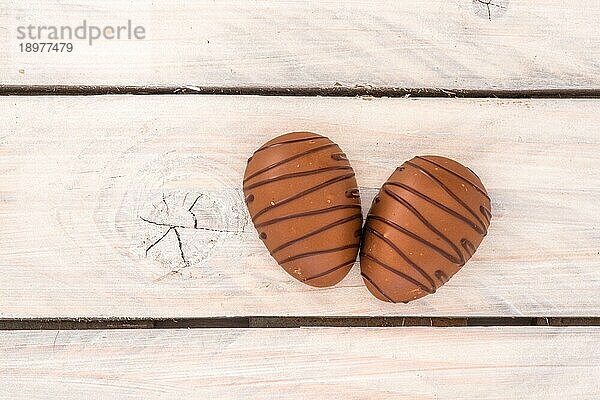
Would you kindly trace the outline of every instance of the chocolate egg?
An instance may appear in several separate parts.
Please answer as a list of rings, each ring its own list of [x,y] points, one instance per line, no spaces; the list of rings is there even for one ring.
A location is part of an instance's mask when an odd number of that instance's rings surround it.
[[[293,277],[311,286],[324,287],[336,284],[347,274],[356,260],[360,239],[362,220],[359,192],[354,172],[346,156],[337,145],[326,137],[311,132],[293,132],[274,138],[258,149],[248,161],[243,182],[245,200],[259,237],[264,243],[273,258]]]
[[[360,260],[363,279],[370,292],[381,300],[389,302],[407,302],[433,293],[456,273],[474,253],[487,232],[491,217],[491,203],[486,190],[476,174],[457,162],[440,156],[418,156],[406,162],[393,173],[375,197],[364,227]]]

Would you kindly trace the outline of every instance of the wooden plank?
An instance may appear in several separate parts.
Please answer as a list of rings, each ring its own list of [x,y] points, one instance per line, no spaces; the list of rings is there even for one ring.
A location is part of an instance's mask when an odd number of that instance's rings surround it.
[[[4,398],[46,399],[115,398],[149,399],[181,396],[185,398],[223,398],[294,399],[298,398],[467,399],[597,399],[600,395],[600,330],[596,327],[562,328],[505,327],[501,328],[354,328],[149,330],[123,331],[15,331],[0,333],[0,394]]]
[[[504,100],[312,98],[213,96],[102,96],[74,97],[0,98],[0,126],[4,127],[0,140],[0,316],[7,318],[42,317],[115,317],[328,316],[412,315],[421,316],[599,316],[600,304],[600,209],[594,206],[600,193],[600,100]],[[250,223],[240,190],[247,157],[270,137],[293,130],[308,130],[327,135],[340,144],[356,168],[365,214],[379,187],[398,164],[418,154],[439,154],[457,159],[476,171],[490,192],[494,217],[489,234],[470,263],[436,294],[407,305],[384,304],[367,293],[356,267],[336,288],[313,289],[290,278],[270,257]],[[141,219],[192,226],[188,205],[199,197],[195,210],[199,227],[217,231],[182,229],[182,250],[189,267],[185,268],[175,236],[167,236],[146,254],[146,249],[163,235],[166,229]]]
[[[222,1],[218,2],[174,2],[147,0],[133,2],[68,0],[18,2],[1,0],[0,36],[7,45],[0,48],[0,74],[3,84],[50,85],[163,85],[200,86],[353,87],[357,86],[463,89],[600,89],[600,31],[596,28],[600,15],[600,1],[566,2],[559,0],[494,0],[489,7],[485,1],[458,1],[436,0],[409,2],[403,1],[353,2],[334,0],[259,2]],[[75,47],[72,53],[22,53],[19,46],[27,41],[18,39],[18,27],[39,26],[81,26],[85,18],[87,25],[117,27],[128,23],[145,28],[145,40],[98,40],[90,46],[86,40],[71,40]]]

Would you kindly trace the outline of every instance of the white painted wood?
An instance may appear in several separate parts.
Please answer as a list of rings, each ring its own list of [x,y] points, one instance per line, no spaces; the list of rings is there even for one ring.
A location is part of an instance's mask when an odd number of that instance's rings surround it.
[[[505,89],[600,88],[600,32],[597,28],[600,17],[600,1],[572,2],[557,0],[492,0],[490,21],[484,2],[474,0],[382,1],[299,0],[295,1],[190,1],[182,2],[149,0],[129,1],[39,0],[23,2],[0,0],[0,37],[4,44],[0,49],[0,84],[136,85],[325,87],[362,85],[380,87],[416,87],[458,89]],[[74,40],[75,52],[67,54],[33,54],[20,52],[17,31],[18,26],[80,26],[85,18],[87,24],[101,27],[125,25],[128,20],[145,28],[147,39],[139,41],[98,40],[90,47],[85,40]]]
[[[596,206],[600,193],[600,100],[504,100],[297,98],[217,96],[104,96],[96,97],[0,97],[0,272],[0,317],[177,317],[315,315],[340,316],[386,315],[461,316],[599,316],[600,304],[600,209]],[[417,154],[439,154],[457,159],[477,172],[491,194],[494,219],[489,233],[473,259],[438,293],[406,305],[384,304],[371,296],[362,283],[357,266],[336,288],[313,289],[290,278],[269,256],[248,218],[240,189],[247,157],[260,145],[276,135],[293,130],[309,130],[329,136],[346,151],[356,171],[366,212],[377,190],[397,165]],[[200,226],[222,232],[181,229],[182,249],[190,266],[185,269],[173,232],[146,254],[145,249],[167,231],[140,218],[192,227],[193,216],[186,209],[200,195],[195,211]]]
[[[561,328],[525,327],[495,328],[369,328],[253,329],[138,330],[132,331],[24,331],[0,332],[0,397],[14,399],[141,399],[175,398],[278,399],[365,399],[528,399],[561,400],[567,398],[594,400],[600,397],[600,329],[596,327]]]

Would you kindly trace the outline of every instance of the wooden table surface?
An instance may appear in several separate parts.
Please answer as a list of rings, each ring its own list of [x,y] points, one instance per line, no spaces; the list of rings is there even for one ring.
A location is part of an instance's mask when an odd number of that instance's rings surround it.
[[[599,399],[600,395],[600,33],[600,2],[439,0],[425,2],[351,1],[210,2],[38,0],[23,4],[0,0],[0,94],[0,113],[0,398],[212,398]],[[311,288],[290,278],[270,257],[255,232],[244,204],[240,185],[247,157],[264,142],[278,134],[305,129],[325,135],[341,145],[356,170],[364,211],[393,168],[415,155],[437,154],[455,158],[476,171],[490,192],[494,215],[489,234],[471,261],[436,294],[408,304],[387,304],[372,298],[361,281],[358,263],[340,284],[326,289]],[[73,53],[21,53],[16,28],[31,25],[79,25],[83,22],[101,26],[131,23],[145,27],[145,40],[75,40]],[[171,236],[146,251],[165,231],[146,219],[185,225],[191,221],[187,206],[198,198],[198,229],[182,229],[181,245]]]

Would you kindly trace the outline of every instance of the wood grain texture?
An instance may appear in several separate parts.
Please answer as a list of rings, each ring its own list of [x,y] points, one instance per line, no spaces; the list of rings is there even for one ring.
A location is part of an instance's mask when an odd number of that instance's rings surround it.
[[[320,316],[599,316],[600,304],[600,209],[595,205],[600,194],[600,101],[590,100],[508,100],[309,98],[214,96],[104,96],[74,97],[0,98],[0,272],[0,317],[115,317]],[[362,283],[357,265],[337,287],[316,290],[293,280],[270,258],[249,220],[241,189],[246,160],[256,148],[278,134],[303,129],[326,135],[339,144],[352,162],[360,188],[364,216],[377,190],[397,165],[417,154],[437,154],[452,158],[474,169],[489,190],[494,215],[488,236],[469,263],[434,295],[406,305],[385,304],[373,298]],[[180,226],[179,235],[165,234],[170,226]]]
[[[42,0],[23,2],[0,0],[0,37],[7,45],[0,47],[0,75],[3,84],[50,85],[166,85],[199,86],[353,87],[358,86],[463,89],[549,89],[600,88],[600,33],[596,27],[600,16],[600,1],[570,2],[559,0],[496,0],[489,6],[477,0],[381,1],[290,1],[268,2],[231,1],[212,2],[124,1]],[[128,21],[145,27],[146,39],[141,41],[98,40],[90,47],[85,40],[74,40],[75,52],[67,54],[42,54],[20,53],[17,26],[80,25],[85,18],[88,24],[102,27],[124,25]]]
[[[565,328],[506,327],[502,328],[426,328],[361,328],[156,330],[116,331],[15,331],[0,333],[0,397],[36,399],[103,399],[208,398],[305,399],[309,398],[354,399],[534,399],[597,399],[600,395],[600,365],[600,331],[597,327]]]

